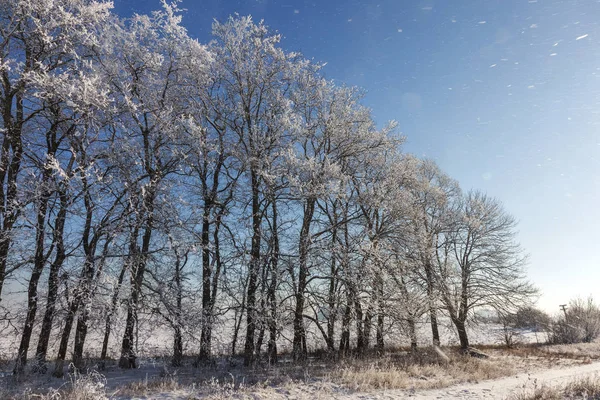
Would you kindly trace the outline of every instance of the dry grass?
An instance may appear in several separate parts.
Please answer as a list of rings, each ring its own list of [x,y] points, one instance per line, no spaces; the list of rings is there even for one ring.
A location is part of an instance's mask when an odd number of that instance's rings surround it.
[[[560,389],[549,386],[543,385],[532,389],[534,390],[516,394],[511,396],[506,400],[564,400],[564,397]]]
[[[600,342],[594,342],[592,343],[564,344],[558,345],[524,345],[510,349],[504,349],[496,347],[488,347],[491,349],[496,349],[504,354],[524,358],[535,357],[553,360],[560,359],[566,359],[584,361],[600,359]]]
[[[157,378],[151,379],[146,378],[143,380],[131,382],[120,388],[117,393],[121,396],[146,395],[159,392],[173,392],[181,389],[181,386],[176,376],[162,376]]]
[[[177,393],[179,397],[194,399],[198,394],[207,399],[283,398],[291,396],[300,399],[310,399],[327,398],[327,393],[343,391],[364,391],[394,389],[436,389],[463,383],[471,383],[549,368],[587,363],[600,358],[600,343],[543,346],[527,345],[509,349],[497,346],[481,346],[491,356],[488,360],[461,355],[457,348],[443,348],[449,358],[447,362],[430,348],[421,348],[415,352],[405,349],[393,349],[382,355],[373,354],[358,358],[335,359],[327,355],[312,358],[303,363],[282,362],[276,366],[258,365],[252,368],[243,368],[237,360],[227,363],[217,363],[199,368],[186,367],[177,374],[165,370],[158,376],[142,379],[117,387],[109,385],[103,375],[97,372],[81,375],[72,375],[70,381],[57,389],[40,386],[36,389],[22,392],[25,386],[33,387],[28,381],[18,382],[13,388],[13,392],[0,392],[0,399],[31,400],[97,400],[111,398],[115,396],[152,398],[160,393]],[[559,389],[548,387],[536,387],[513,400],[547,399],[564,398],[566,393],[580,399],[583,393],[588,393],[586,398],[600,399],[600,383],[596,380],[581,380]],[[557,390],[560,397],[552,397]],[[18,396],[15,390],[21,390]]]
[[[341,384],[355,390],[363,391],[377,389],[429,389],[446,387],[455,384],[467,382],[477,382],[482,380],[499,378],[513,374],[515,370],[511,362],[495,359],[481,359],[465,356],[453,351],[447,351],[450,361],[446,363],[431,351],[421,350],[419,354],[408,354],[404,357],[389,357],[385,359],[370,363],[362,361],[357,361],[330,374],[329,378],[332,382]]]
[[[579,397],[587,399],[600,399],[600,377],[596,376],[594,377],[590,377],[584,378],[574,381],[570,383],[565,387],[564,392],[568,397],[573,398],[577,398]]]
[[[593,377],[588,377],[572,381],[566,385],[562,386],[553,386],[543,385],[534,387],[533,390],[527,391],[513,395],[507,400],[549,400],[582,399],[600,399],[600,377],[597,376]]]
[[[8,391],[0,392],[0,397],[4,400],[108,400],[109,396],[106,391],[106,380],[103,375],[97,372],[91,372],[85,375],[77,374],[70,375],[70,383],[61,388],[49,388],[42,390],[36,390],[29,389],[21,393],[16,393]]]

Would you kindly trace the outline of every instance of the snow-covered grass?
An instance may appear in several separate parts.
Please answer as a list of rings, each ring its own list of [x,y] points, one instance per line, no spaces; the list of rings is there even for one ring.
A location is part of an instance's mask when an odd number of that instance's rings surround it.
[[[462,356],[456,347],[442,348],[451,361],[446,361],[429,348],[422,346],[416,354],[405,348],[390,349],[383,355],[371,354],[361,357],[341,359],[317,353],[304,363],[293,363],[285,354],[276,367],[260,364],[250,368],[243,367],[241,358],[218,358],[214,362],[197,368],[193,367],[193,357],[185,358],[183,367],[172,368],[168,357],[145,358],[141,360],[139,369],[121,371],[114,360],[101,367],[91,362],[88,374],[71,374],[63,379],[53,378],[50,374],[42,375],[29,374],[18,378],[7,376],[0,378],[0,399],[80,400],[91,399],[166,399],[285,398],[292,396],[301,399],[331,398],[326,393],[344,396],[358,391],[371,393],[382,390],[419,390],[443,388],[458,384],[465,385],[517,374],[534,373],[551,368],[564,368],[588,364],[600,358],[600,343],[542,346],[530,344],[511,349],[491,345],[479,347],[491,357],[484,359]]]
[[[546,384],[536,385],[533,389],[527,390],[511,395],[507,400],[554,400],[577,399],[600,399],[600,377],[596,375],[573,380],[565,385],[550,385]]]
[[[69,376],[68,381],[56,388],[52,386],[46,386],[41,382],[37,382],[30,380],[23,382],[14,382],[0,390],[0,397],[4,400],[35,400],[108,400],[109,396],[106,385],[106,378],[100,373],[96,371],[91,371],[85,374],[74,373]],[[18,383],[22,383],[23,390],[19,390]],[[39,387],[32,387],[37,385]]]
[[[510,375],[516,371],[516,364],[508,359],[483,359],[462,355],[452,348],[445,351],[449,357],[449,363],[443,360],[432,351],[422,351],[415,355],[407,354],[403,357],[387,357],[374,361],[357,360],[349,365],[336,370],[330,374],[330,378],[333,382],[340,383],[354,390],[365,391],[376,389],[427,389],[445,387],[455,384],[466,382],[476,382]]]

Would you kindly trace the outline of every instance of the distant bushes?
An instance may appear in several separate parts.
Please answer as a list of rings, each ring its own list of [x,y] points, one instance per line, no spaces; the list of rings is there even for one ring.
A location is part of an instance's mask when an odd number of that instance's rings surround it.
[[[494,321],[502,325],[501,336],[498,338],[503,341],[509,348],[521,343],[522,330],[528,330],[534,332],[542,332],[547,331],[552,322],[552,318],[545,312],[530,306],[519,308],[515,313],[499,313]]]
[[[505,314],[499,314],[494,321],[502,325],[501,340],[509,347],[519,344],[522,330],[528,330],[534,332],[546,332],[548,344],[590,343],[600,337],[600,306],[595,303],[592,297],[585,299],[578,298],[570,301],[565,310],[553,318],[543,311],[533,307],[524,307],[513,313]]]
[[[537,332],[546,330],[553,320],[548,314],[543,311],[533,307],[525,307],[520,309],[514,314],[511,317],[512,327],[519,329],[528,329]]]
[[[591,297],[586,300],[576,299],[571,301],[563,315],[559,316],[550,326],[548,338],[549,343],[555,344],[586,343],[592,342],[600,336],[600,309]]]

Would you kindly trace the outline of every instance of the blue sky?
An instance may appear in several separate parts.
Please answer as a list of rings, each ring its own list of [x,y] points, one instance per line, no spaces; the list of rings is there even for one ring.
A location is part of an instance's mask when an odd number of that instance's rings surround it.
[[[198,1],[187,0],[181,4],[187,11],[183,20],[191,35],[204,42],[209,41],[212,19],[224,20],[231,14],[251,15],[283,34],[283,47],[327,64],[323,72],[330,79],[364,88],[367,92],[365,100],[380,125],[394,118],[407,138],[406,151],[433,159],[465,189],[478,188],[502,200],[507,208],[519,221],[519,239],[530,255],[529,276],[544,292],[539,305],[552,312],[572,297],[594,295],[600,301],[600,263],[596,249],[599,245],[597,230],[600,218],[600,2],[593,0],[579,1],[531,0],[400,1],[343,0],[303,1],[284,0]],[[127,16],[135,12],[146,13],[161,6],[159,1],[114,0],[116,13]]]

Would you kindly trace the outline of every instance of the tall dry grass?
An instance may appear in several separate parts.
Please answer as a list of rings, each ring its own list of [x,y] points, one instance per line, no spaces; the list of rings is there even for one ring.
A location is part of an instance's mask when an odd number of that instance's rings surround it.
[[[533,389],[527,390],[510,396],[507,400],[554,400],[577,399],[600,399],[600,376],[594,376],[577,379],[564,385],[552,386],[543,384],[538,386],[537,383]]]
[[[357,360],[329,374],[329,378],[332,382],[341,384],[354,390],[365,391],[376,389],[428,389],[445,387],[455,384],[467,382],[475,382],[507,376],[515,372],[513,364],[507,360],[485,359],[475,358],[463,355],[453,350],[446,350],[449,359],[448,363],[430,350],[421,350],[416,354],[407,354],[403,357],[390,357],[374,362],[370,362],[366,360]]]

